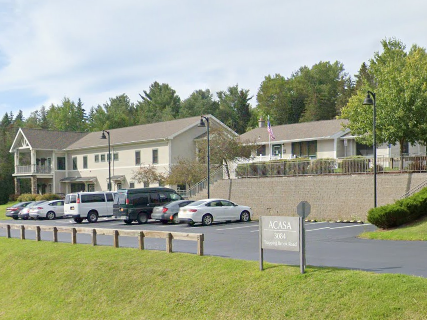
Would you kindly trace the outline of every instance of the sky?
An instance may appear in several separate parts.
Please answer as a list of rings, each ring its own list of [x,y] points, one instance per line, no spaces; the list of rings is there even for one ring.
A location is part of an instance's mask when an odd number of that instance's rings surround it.
[[[414,44],[425,48],[427,44],[427,0],[323,0],[121,0],[0,0],[0,118],[5,113],[23,111],[25,117],[44,106],[60,104],[65,96],[76,102],[80,97],[87,111],[121,94],[127,94],[132,102],[136,103],[153,82],[168,83],[184,101],[194,90],[209,89],[214,93],[238,84],[240,89],[248,89],[254,97],[251,101],[252,106],[256,106],[256,94],[264,78],[269,75],[279,74],[287,78],[303,66],[311,67],[321,61],[342,62],[348,75],[355,76],[363,62],[369,62],[376,52],[382,52],[381,40],[397,37],[409,48]]]

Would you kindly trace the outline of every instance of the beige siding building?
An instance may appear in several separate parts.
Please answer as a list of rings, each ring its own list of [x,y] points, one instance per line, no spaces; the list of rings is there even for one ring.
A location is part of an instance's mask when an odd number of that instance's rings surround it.
[[[101,139],[103,132],[79,133],[20,128],[9,152],[14,153],[15,165],[15,192],[19,194],[22,179],[30,182],[32,193],[55,193],[64,194],[81,190],[90,191],[107,190],[110,177],[112,182],[112,190],[124,188],[144,187],[144,183],[139,183],[132,178],[134,174],[140,167],[152,165],[160,172],[167,173],[172,165],[182,158],[196,158],[196,140],[206,135],[206,128],[199,127],[200,116],[170,121],[108,130],[104,133],[109,137],[111,158],[109,175],[108,139]],[[237,136],[238,135],[213,116],[209,116],[210,127],[220,127]],[[160,183],[150,185],[155,186]]]

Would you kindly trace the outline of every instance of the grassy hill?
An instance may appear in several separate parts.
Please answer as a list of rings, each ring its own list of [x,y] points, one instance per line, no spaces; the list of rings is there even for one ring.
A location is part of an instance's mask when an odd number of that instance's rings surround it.
[[[427,319],[427,279],[403,275],[389,274],[378,274],[340,269],[307,267],[305,275],[300,274],[299,266],[288,266],[265,263],[266,270],[260,272],[258,262],[234,260],[224,258],[175,253],[169,254],[157,251],[141,251],[130,248],[97,247],[5,238],[0,236],[0,319],[210,319],[413,319]]]

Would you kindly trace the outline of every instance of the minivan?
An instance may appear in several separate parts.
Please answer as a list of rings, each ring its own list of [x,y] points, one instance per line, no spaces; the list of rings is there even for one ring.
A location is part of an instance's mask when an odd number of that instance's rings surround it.
[[[154,207],[176,200],[182,200],[182,198],[174,189],[163,187],[153,187],[149,188],[119,189],[114,199],[113,212],[114,218],[123,220],[126,224],[130,224],[134,221],[136,221],[140,224],[147,223],[148,219],[150,219]]]
[[[64,215],[65,218],[73,218],[75,222],[80,223],[86,218],[90,223],[98,222],[97,221],[99,217],[111,217],[113,214],[113,204],[115,192],[105,192],[101,191],[99,192],[82,192],[67,194],[65,198]]]

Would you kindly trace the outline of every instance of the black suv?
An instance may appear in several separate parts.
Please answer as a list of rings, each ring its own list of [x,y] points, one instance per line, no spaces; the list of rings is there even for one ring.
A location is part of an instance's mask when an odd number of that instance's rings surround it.
[[[151,188],[119,189],[114,197],[113,216],[118,219],[124,220],[125,224],[130,224],[134,221],[136,221],[140,224],[147,223],[148,219],[150,219],[154,207],[176,200],[181,200],[182,198],[176,191],[170,188],[160,187],[155,187]]]

